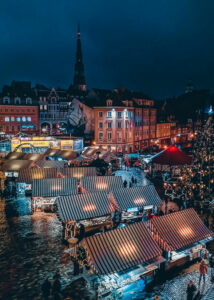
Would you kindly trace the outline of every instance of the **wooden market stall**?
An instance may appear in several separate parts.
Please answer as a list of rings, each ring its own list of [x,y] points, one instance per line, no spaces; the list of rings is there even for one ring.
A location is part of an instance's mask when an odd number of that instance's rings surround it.
[[[182,265],[186,262],[190,260],[195,259],[200,257],[205,245],[205,243],[213,239],[213,234],[204,224],[194,209],[190,208],[153,219],[148,222],[148,227],[151,232],[153,237],[157,242],[162,250],[164,250],[167,261],[167,268],[170,268],[174,266]]]
[[[73,237],[80,236],[83,232],[84,228],[84,233],[101,230],[102,231],[106,228],[112,228],[113,224],[111,216],[118,208],[116,202],[112,201],[107,192],[103,191],[97,192],[91,192],[82,194],[59,197],[56,202],[59,217],[62,222],[64,226],[65,232],[65,239],[67,240]],[[80,232],[82,229],[82,233]]]
[[[80,180],[82,191],[82,192],[99,191],[99,190],[114,191],[112,190],[123,188],[123,184],[122,177],[120,176],[89,176],[87,177],[82,177]]]
[[[122,222],[126,222],[141,221],[144,213],[145,215],[149,211],[155,212],[156,214],[158,207],[162,206],[162,202],[153,184],[145,186],[129,188],[115,189],[112,193],[113,196],[118,205],[119,208],[122,212]]]
[[[33,180],[32,185],[32,210],[34,211],[38,211],[53,210],[55,207],[55,203],[56,199],[60,196],[77,194],[77,182],[76,178],[49,178],[47,179],[37,179]]]
[[[125,288],[141,279],[144,281],[145,285],[153,280],[155,274],[164,260],[161,256],[162,252],[161,250],[148,231],[144,224],[140,222],[128,226],[85,238],[76,248],[76,256],[80,263],[91,269],[94,273],[99,275],[98,279],[98,297],[103,297],[109,294],[122,294]]]

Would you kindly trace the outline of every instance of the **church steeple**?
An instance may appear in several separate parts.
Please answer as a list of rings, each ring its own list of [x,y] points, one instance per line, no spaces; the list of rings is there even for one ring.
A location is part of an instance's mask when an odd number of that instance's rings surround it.
[[[80,35],[80,25],[78,25],[77,40],[76,60],[75,67],[74,82],[73,84],[74,88],[80,90],[85,91],[86,89],[86,85],[84,73],[84,68],[82,56],[81,42]]]

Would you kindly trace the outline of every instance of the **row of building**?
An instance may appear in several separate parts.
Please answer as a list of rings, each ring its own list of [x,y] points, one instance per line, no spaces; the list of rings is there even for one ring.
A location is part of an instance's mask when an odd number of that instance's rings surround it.
[[[18,82],[14,81],[9,85],[4,86],[0,95],[0,133],[14,135],[20,132],[32,135],[42,134],[47,135],[69,135],[81,137],[93,141],[96,145],[116,151],[131,152],[147,148],[154,144],[169,142],[171,138],[181,135],[185,135],[185,138],[192,133],[192,127],[191,123],[184,125],[184,128],[180,127],[174,122],[163,120],[160,121],[161,112],[156,103],[146,95],[142,93],[131,92],[123,88],[113,90],[115,91],[96,89],[86,90],[86,84],[85,80],[81,46],[80,33],[78,28],[76,59],[73,85],[66,90],[60,89],[50,89],[37,83],[33,88],[30,82]]]

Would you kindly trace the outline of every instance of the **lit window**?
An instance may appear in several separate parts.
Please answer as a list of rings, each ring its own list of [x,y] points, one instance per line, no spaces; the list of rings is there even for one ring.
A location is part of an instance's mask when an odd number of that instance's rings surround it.
[[[110,133],[108,133],[108,139],[110,142],[112,138],[112,134]]]
[[[118,128],[122,128],[122,126],[121,122],[118,122]]]
[[[47,105],[44,105],[44,110],[47,110]]]
[[[99,112],[99,117],[102,118],[103,116],[103,112]]]
[[[107,126],[110,130],[112,128],[112,124],[113,123],[109,122],[108,121]]]
[[[5,122],[9,122],[10,120],[10,118],[9,117],[5,117]]]
[[[22,120],[20,119],[22,118],[18,117],[17,116],[16,121],[20,122]]]
[[[32,104],[32,100],[29,96],[27,99],[26,97],[26,104]]]
[[[112,112],[110,111],[108,112],[107,113],[107,117],[110,118],[112,117]]]
[[[99,122],[99,128],[103,128],[103,123],[101,122]]]
[[[22,121],[25,122],[26,122],[26,117],[22,117]]]
[[[43,110],[43,105],[40,105],[40,110]]]
[[[126,110],[126,118],[130,117],[129,116],[129,111]]]
[[[13,117],[11,117],[11,121],[15,121],[15,118]]]
[[[27,117],[27,121],[31,122],[29,121],[31,121],[31,117]]]

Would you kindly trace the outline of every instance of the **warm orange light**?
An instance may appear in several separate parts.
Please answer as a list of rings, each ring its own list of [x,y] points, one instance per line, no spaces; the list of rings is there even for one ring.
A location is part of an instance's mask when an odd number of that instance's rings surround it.
[[[32,179],[43,179],[43,175],[41,174],[36,174],[32,176]]]
[[[87,205],[83,206],[83,211],[87,211],[85,212],[96,210],[96,205],[92,204]]]
[[[61,186],[54,186],[53,185],[52,190],[61,190]]]
[[[101,190],[106,190],[108,188],[108,184],[106,183],[97,183],[96,185],[96,189]]]
[[[143,198],[138,198],[134,200],[134,203],[137,204],[141,204],[145,203],[145,199]]]
[[[126,256],[135,252],[136,251],[136,247],[132,244],[128,243],[120,247],[120,253],[124,256]]]
[[[179,233],[183,236],[189,236],[193,234],[193,230],[191,228],[187,227],[185,228],[183,228],[179,230]]]

